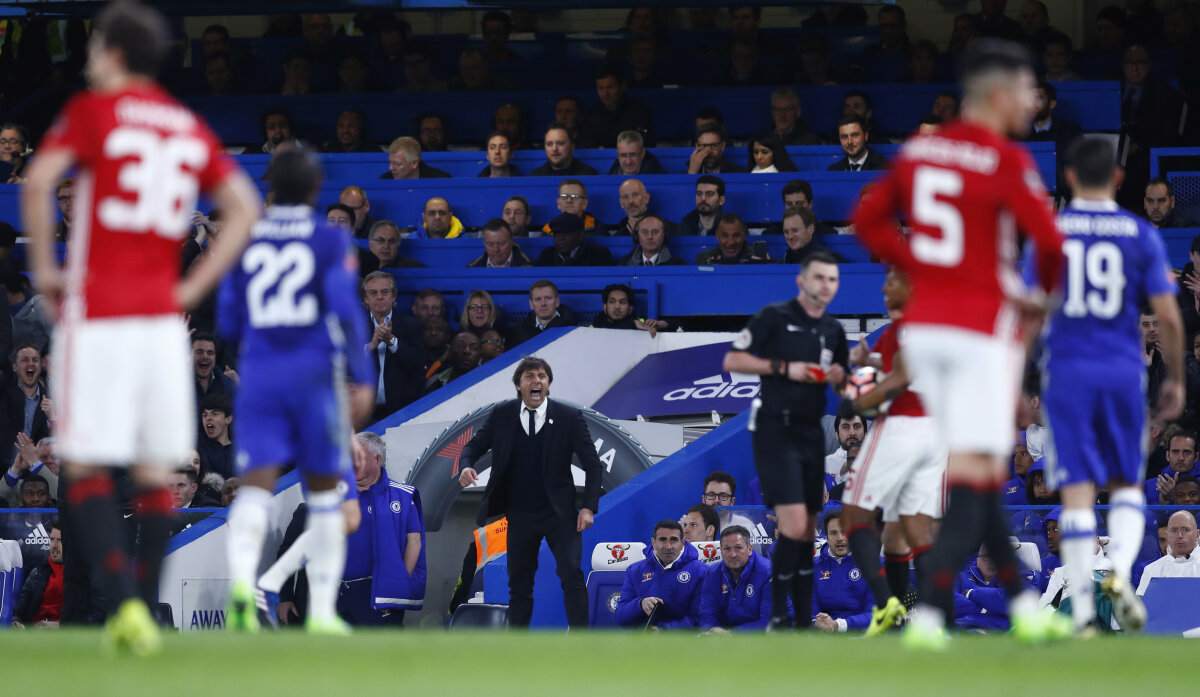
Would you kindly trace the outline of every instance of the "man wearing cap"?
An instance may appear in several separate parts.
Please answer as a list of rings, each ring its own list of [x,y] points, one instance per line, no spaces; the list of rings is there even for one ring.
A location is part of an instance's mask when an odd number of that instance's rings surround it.
[[[580,216],[563,212],[548,223],[549,232],[554,238],[553,246],[545,250],[537,257],[536,266],[612,266],[616,264],[608,248],[586,241],[584,219]]]

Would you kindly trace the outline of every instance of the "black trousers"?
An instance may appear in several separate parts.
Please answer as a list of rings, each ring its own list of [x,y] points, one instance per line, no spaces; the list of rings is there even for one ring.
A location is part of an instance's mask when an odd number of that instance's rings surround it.
[[[507,559],[509,578],[509,626],[521,628],[528,627],[532,616],[534,579],[538,565],[538,557],[541,541],[545,539],[556,561],[556,570],[561,583],[565,610],[569,628],[584,629],[588,626],[588,601],[584,574],[581,569],[582,537],[576,530],[576,522],[564,520],[552,510],[540,511],[509,510],[508,514]]]

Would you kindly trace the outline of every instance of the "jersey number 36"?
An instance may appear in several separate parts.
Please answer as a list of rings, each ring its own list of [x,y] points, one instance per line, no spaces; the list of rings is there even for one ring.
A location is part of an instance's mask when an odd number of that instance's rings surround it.
[[[136,233],[152,232],[167,239],[179,239],[187,232],[199,190],[199,182],[194,172],[202,170],[208,163],[209,153],[200,139],[182,135],[160,136],[156,131],[128,126],[115,128],[106,138],[103,147],[105,157],[124,160],[116,177],[120,190],[133,196],[132,200],[115,196],[106,197],[99,202],[97,212],[100,222],[111,230]]]

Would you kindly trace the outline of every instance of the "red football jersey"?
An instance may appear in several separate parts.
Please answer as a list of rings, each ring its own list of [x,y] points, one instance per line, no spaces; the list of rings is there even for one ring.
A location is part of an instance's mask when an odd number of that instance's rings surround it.
[[[1001,311],[1007,299],[1019,297],[1028,292],[1014,264],[1019,256],[1017,229],[1036,241],[1039,277],[1047,293],[1056,287],[1061,265],[1061,238],[1056,228],[1041,179],[1028,152],[983,127],[957,121],[935,135],[914,137],[905,144],[890,173],[861,201],[854,225],[864,245],[886,262],[893,263],[910,274],[912,290],[906,309],[906,321],[956,326],[992,334],[1012,331],[1002,326]],[[908,243],[895,231],[894,220],[900,214],[911,228]]]
[[[899,349],[898,335],[899,329],[899,321],[893,321],[878,338],[873,349],[880,354],[884,374],[892,373],[895,357]],[[926,416],[925,411],[918,395],[910,390],[906,390],[893,399],[887,413],[891,416]]]
[[[144,85],[109,94],[86,91],[69,100],[39,148],[44,152],[61,149],[70,150],[76,162],[74,215],[69,236],[66,301],[68,315],[90,317],[156,315],[180,312],[172,294],[180,273],[179,249],[190,231],[198,194],[215,188],[237,165],[221,152],[219,141],[201,119],[155,85]]]

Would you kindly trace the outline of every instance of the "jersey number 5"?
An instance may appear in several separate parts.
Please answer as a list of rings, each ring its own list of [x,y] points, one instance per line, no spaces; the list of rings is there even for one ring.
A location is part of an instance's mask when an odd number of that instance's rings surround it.
[[[929,166],[918,166],[914,171],[912,216],[913,222],[920,226],[938,228],[941,233],[941,237],[933,237],[916,228],[912,231],[910,246],[912,254],[918,261],[935,266],[952,267],[961,263],[964,256],[964,223],[959,208],[938,197],[957,197],[963,192],[962,175],[956,171]]]
[[[97,212],[100,222],[110,230],[137,233],[153,232],[164,238],[179,239],[187,232],[199,189],[199,183],[194,173],[207,165],[209,155],[204,143],[199,139],[182,135],[161,136],[153,130],[125,126],[114,129],[105,140],[103,150],[107,158],[127,160],[120,167],[117,182],[121,191],[133,195],[132,200],[114,195],[99,201]]]
[[[268,243],[254,244],[243,254],[242,269],[251,277],[246,287],[250,324],[256,328],[307,326],[314,324],[319,316],[317,298],[311,293],[300,293],[314,277],[315,263],[311,248],[303,243],[292,242],[280,248]]]

